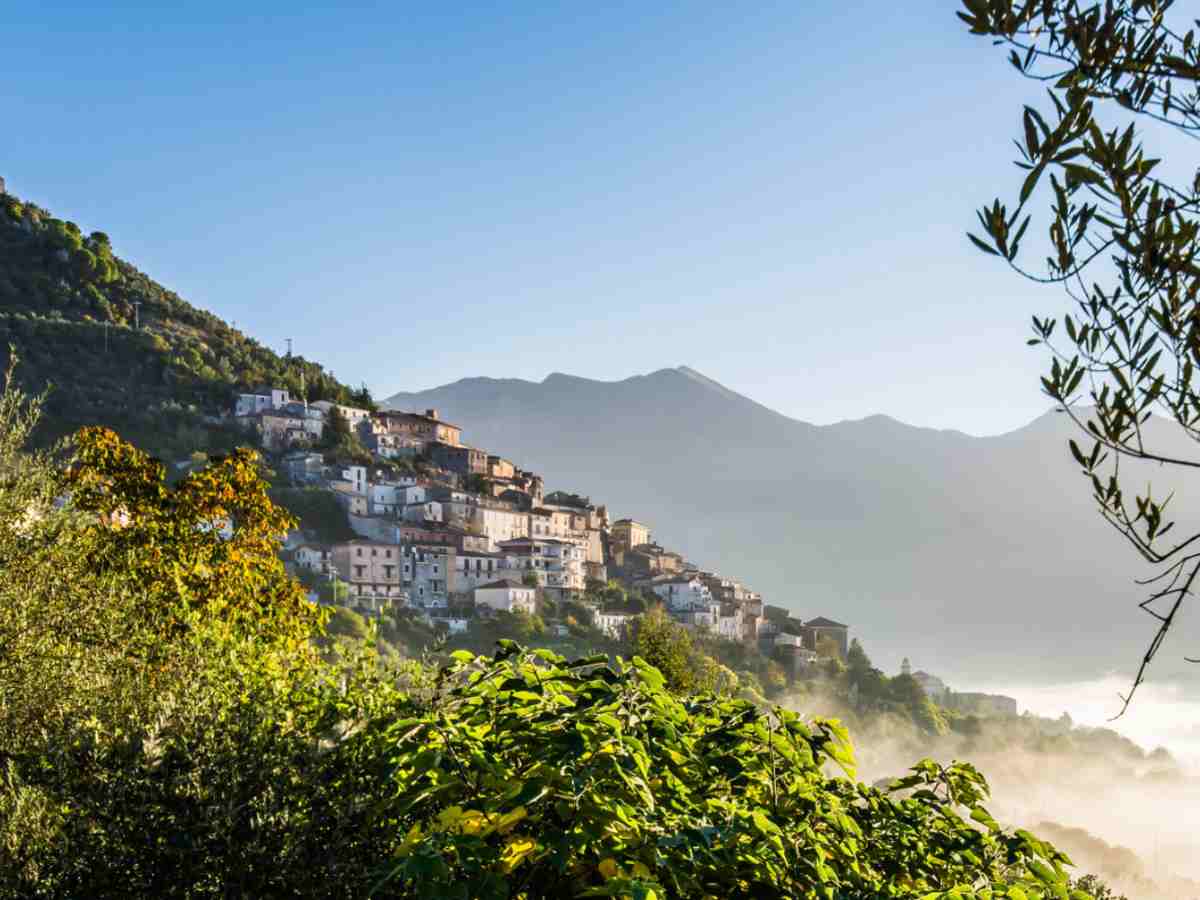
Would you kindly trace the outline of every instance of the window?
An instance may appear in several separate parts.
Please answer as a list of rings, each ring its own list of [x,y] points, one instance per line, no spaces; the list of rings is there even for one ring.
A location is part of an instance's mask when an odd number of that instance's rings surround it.
[[[359,558],[363,556],[363,552],[361,547],[357,548],[356,549],[356,554]]]

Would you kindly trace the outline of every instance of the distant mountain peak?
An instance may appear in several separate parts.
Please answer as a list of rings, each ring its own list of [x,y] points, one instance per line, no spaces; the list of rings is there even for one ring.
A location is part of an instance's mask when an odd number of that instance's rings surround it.
[[[685,376],[693,381],[718,392],[731,399],[743,400],[748,399],[711,378],[686,365],[680,365],[674,371]]]

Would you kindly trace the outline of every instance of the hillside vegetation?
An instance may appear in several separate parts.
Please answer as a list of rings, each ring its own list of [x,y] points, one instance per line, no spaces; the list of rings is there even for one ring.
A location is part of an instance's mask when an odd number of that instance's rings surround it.
[[[10,345],[20,357],[19,378],[26,389],[36,393],[52,385],[36,441],[43,444],[87,424],[105,424],[153,454],[177,459],[197,449],[225,451],[243,439],[231,425],[212,421],[212,414],[226,410],[237,392],[267,385],[285,387],[299,397],[302,373],[309,399],[350,400],[351,391],[315,362],[278,355],[211,314],[193,306],[114,254],[108,236],[101,232],[83,233],[78,227],[12,195],[0,195],[0,353],[6,356]]]
[[[489,657],[458,649],[446,661],[382,665],[365,644],[330,661],[316,649],[328,640],[324,613],[309,604],[278,558],[278,538],[293,522],[270,499],[253,451],[244,450],[168,484],[163,467],[101,427],[83,430],[66,469],[52,456],[21,451],[38,410],[8,389],[0,399],[0,555],[0,829],[0,898],[212,897],[551,898],[801,898],[971,900],[1091,898],[1068,892],[1067,857],[1031,834],[1004,830],[985,809],[987,785],[974,767],[919,761],[905,777],[882,788],[857,782],[847,734],[839,724],[733,698],[725,690],[672,691],[666,674],[641,658],[567,657],[506,642]],[[227,519],[237,523],[227,537],[211,524]]]

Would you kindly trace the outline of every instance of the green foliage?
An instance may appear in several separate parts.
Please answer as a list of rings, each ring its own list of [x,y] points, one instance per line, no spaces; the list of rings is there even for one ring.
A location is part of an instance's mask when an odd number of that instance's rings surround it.
[[[628,591],[617,580],[610,580],[606,583],[590,579],[585,588],[584,601],[597,606],[604,611],[637,614],[644,613],[651,605],[641,593],[634,591]]]
[[[669,690],[682,694],[705,690],[736,690],[736,677],[725,667],[703,652],[686,629],[667,616],[660,606],[635,619],[632,647],[635,654],[657,668],[662,674]]]
[[[1029,834],[1004,834],[983,808],[987,787],[978,772],[962,764],[943,769],[926,760],[890,789],[880,790],[825,774],[826,765],[853,770],[846,734],[835,722],[807,722],[782,709],[766,715],[750,703],[708,695],[676,698],[658,671],[640,659],[611,666],[604,657],[571,661],[546,651],[529,653],[509,643],[488,660],[461,653],[441,676],[437,701],[385,728],[376,739],[387,755],[396,785],[384,810],[404,839],[383,869],[385,896],[482,898],[599,896],[772,898],[815,897],[1065,897],[1064,858]]]
[[[1173,2],[1047,0],[1039,2],[965,0],[959,16],[973,32],[1009,48],[1009,61],[1020,74],[1047,85],[1050,108],[1025,106],[1017,142],[1021,184],[1011,205],[997,198],[977,212],[983,236],[968,235],[981,251],[1000,258],[1023,277],[1065,289],[1071,310],[1063,316],[1034,317],[1031,344],[1046,347],[1048,370],[1041,380],[1043,390],[1076,422],[1084,439],[1068,446],[1102,516],[1159,569],[1153,593],[1141,606],[1156,619],[1156,631],[1134,683],[1135,690],[1200,573],[1200,555],[1193,548],[1198,535],[1164,538],[1174,525],[1166,511],[1171,493],[1137,482],[1127,491],[1129,465],[1119,468],[1121,458],[1141,459],[1191,470],[1196,461],[1160,442],[1171,430],[1149,431],[1144,427],[1154,411],[1177,424],[1187,437],[1200,439],[1200,384],[1195,379],[1200,356],[1200,184],[1188,155],[1173,169],[1143,147],[1143,124],[1194,136],[1200,126],[1200,31]],[[1041,204],[1046,233],[1031,262],[1021,252],[1026,232]]]
[[[373,460],[372,454],[367,450],[345,416],[336,407],[330,409],[319,445],[327,461],[348,461],[369,465]]]
[[[368,625],[360,614],[343,606],[337,606],[333,611],[326,624],[326,632],[331,636],[341,636],[361,641],[367,639],[369,632]]]
[[[350,526],[346,511],[330,491],[316,488],[293,488],[276,486],[271,488],[270,497],[273,502],[286,510],[299,521],[300,527],[316,541],[326,545],[354,539],[358,536]]]

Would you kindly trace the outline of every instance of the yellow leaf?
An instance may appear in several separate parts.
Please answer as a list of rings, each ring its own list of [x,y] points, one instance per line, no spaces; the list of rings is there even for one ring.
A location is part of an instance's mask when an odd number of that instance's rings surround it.
[[[493,829],[488,824],[488,818],[483,812],[476,810],[469,810],[464,812],[458,824],[462,834],[489,834]]]
[[[527,816],[527,811],[524,806],[520,806],[504,814],[496,825],[496,830],[503,834],[507,834],[513,827]]]
[[[536,850],[537,845],[535,841],[526,837],[517,837],[510,840],[506,845],[500,859],[504,871],[510,871]]]
[[[607,879],[615,878],[620,870],[615,860],[611,858],[606,858],[599,863],[598,868],[599,872]]]
[[[419,823],[413,825],[407,834],[404,840],[396,850],[394,856],[402,856],[407,855],[414,845],[420,840],[422,835]]]

